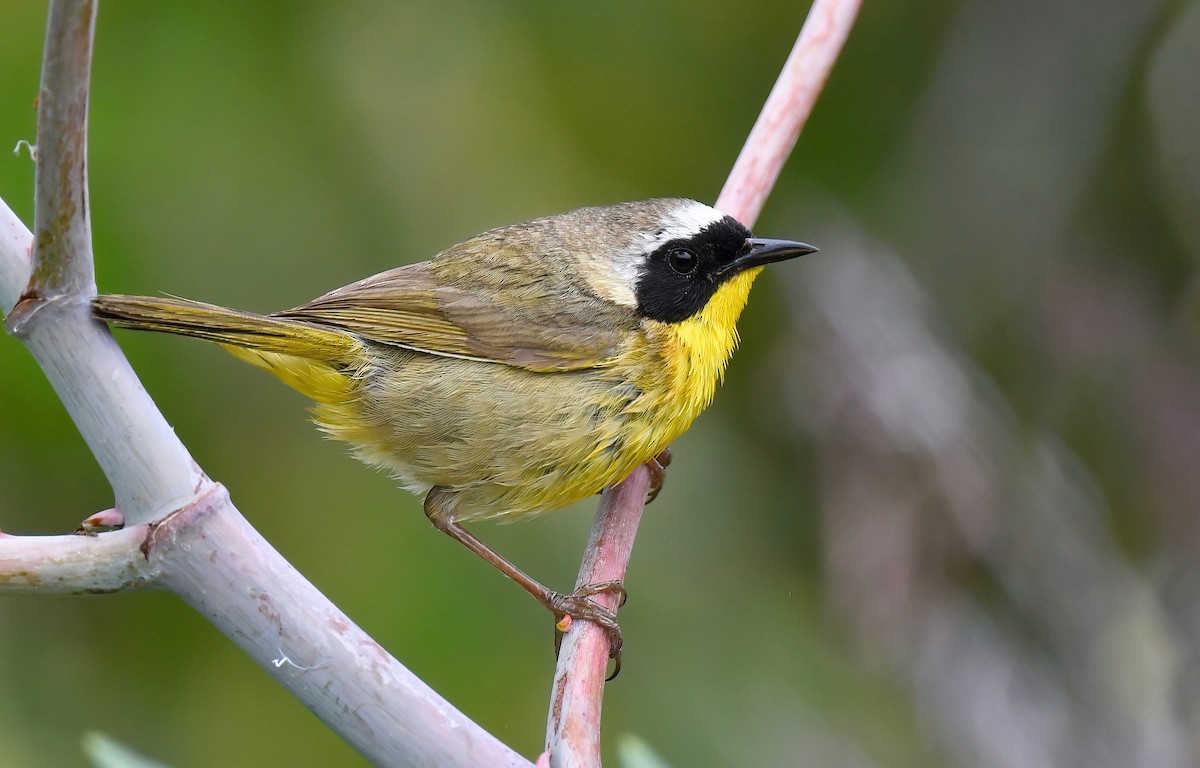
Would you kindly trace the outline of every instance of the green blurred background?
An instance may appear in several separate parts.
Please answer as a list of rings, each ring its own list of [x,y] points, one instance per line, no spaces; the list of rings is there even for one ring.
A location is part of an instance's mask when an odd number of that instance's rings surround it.
[[[713,408],[677,443],[667,488],[645,517],[628,578],[625,672],[605,693],[605,743],[636,733],[673,766],[1183,766],[1200,764],[1200,368],[1196,266],[1200,250],[1200,3],[1195,0],[876,0],[867,6],[756,231],[815,242],[820,254],[767,271],[741,323],[744,342]],[[574,207],[671,194],[713,200],[808,11],[805,3],[617,2],[104,3],[100,6],[90,114],[91,208],[100,291],[174,294],[263,312],[294,305],[354,279],[431,254],[485,228]],[[417,501],[310,428],[300,396],[218,350],[187,339],[119,334],[146,387],[199,462],[275,546],[377,640],[466,713],[531,759],[541,749],[552,668],[550,625],[542,610],[425,521]],[[172,766],[360,765],[364,762],[196,614],[168,594],[130,594],[103,598],[0,598],[0,766],[82,766],[81,734],[97,728]],[[41,373],[17,341],[0,339],[0,529],[16,533],[61,533],[112,502],[108,486]],[[46,8],[8,2],[0,10],[0,150],[31,139]],[[594,506],[590,503],[535,521],[478,532],[551,586],[571,583]],[[0,153],[0,197],[31,223],[32,167],[27,154]]]

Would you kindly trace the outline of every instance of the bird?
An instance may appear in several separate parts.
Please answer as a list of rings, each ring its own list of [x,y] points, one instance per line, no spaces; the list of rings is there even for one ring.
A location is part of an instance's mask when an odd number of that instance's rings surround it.
[[[590,599],[601,591],[625,592],[619,584],[589,585],[568,594],[548,589],[480,539],[463,524],[488,519],[517,520],[567,506],[620,482],[642,463],[651,466],[659,486],[667,448],[711,402],[738,341],[737,322],[754,279],[764,265],[812,253],[816,248],[798,241],[755,238],[741,222],[699,201],[683,198],[662,198],[584,208],[492,229],[446,249],[426,261],[396,267],[329,292],[299,307],[264,315],[172,297],[101,295],[92,298],[92,316],[113,326],[178,334],[215,342],[241,360],[269,372],[313,401],[313,421],[329,436],[346,443],[365,463],[386,469],[408,489],[423,496],[427,519],[521,586],[554,614],[560,628],[565,616],[596,622],[609,636],[610,654],[619,664],[622,636],[613,611]]]

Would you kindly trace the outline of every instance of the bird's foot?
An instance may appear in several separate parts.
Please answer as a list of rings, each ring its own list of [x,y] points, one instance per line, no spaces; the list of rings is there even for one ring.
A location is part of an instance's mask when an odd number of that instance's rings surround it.
[[[615,593],[618,597],[618,607],[624,604],[628,593],[619,581],[609,581],[584,586],[569,594],[550,592],[548,606],[556,618],[555,649],[557,655],[561,644],[562,636],[576,620],[591,621],[605,632],[609,642],[609,657],[614,660],[614,670],[605,680],[613,680],[620,671],[623,637],[614,610],[601,605],[590,598],[595,595],[607,592]]]
[[[651,481],[646,500],[646,504],[653,502],[661,491],[665,481],[666,471],[672,460],[672,454],[669,448],[664,448],[658,455],[645,463],[651,477]]]

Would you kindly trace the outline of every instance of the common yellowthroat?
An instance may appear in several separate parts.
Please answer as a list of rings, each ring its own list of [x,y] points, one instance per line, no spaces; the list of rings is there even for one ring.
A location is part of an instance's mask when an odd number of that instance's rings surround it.
[[[710,402],[738,340],[735,324],[761,266],[815,251],[799,242],[753,238],[744,225],[704,204],[688,199],[658,199],[583,209],[490,230],[418,263],[395,268],[333,291],[296,308],[264,316],[175,298],[102,295],[93,300],[94,316],[118,326],[188,335],[216,342],[237,357],[271,373],[313,400],[316,424],[368,463],[388,469],[412,491],[425,494],[424,509],[431,522],[510,577],[556,615],[599,622],[609,633],[611,654],[618,657],[621,639],[614,614],[588,598],[597,591],[620,587],[599,585],[567,595],[546,589],[463,527],[462,522],[495,518],[512,520],[563,507],[621,481],[639,465],[657,458]]]

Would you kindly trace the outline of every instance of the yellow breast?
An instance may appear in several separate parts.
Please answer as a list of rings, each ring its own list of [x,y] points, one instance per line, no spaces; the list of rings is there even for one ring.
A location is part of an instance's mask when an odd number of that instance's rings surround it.
[[[751,286],[761,267],[743,272],[721,286],[701,311],[685,321],[671,324],[658,324],[672,350],[666,357],[671,370],[670,380],[673,392],[674,413],[666,414],[665,431],[670,433],[669,441],[677,438],[712,401],[716,388],[722,381],[727,364],[739,341],[736,323],[747,301]]]

